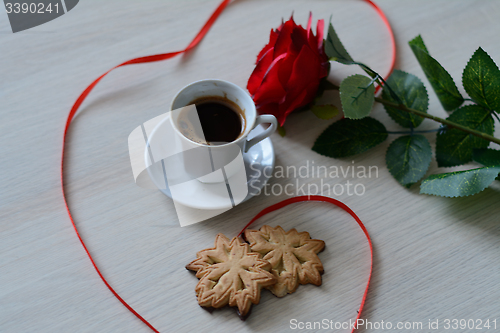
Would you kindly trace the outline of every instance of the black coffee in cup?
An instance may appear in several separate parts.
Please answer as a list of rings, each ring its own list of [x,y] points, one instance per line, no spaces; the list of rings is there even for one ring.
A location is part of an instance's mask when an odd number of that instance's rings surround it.
[[[245,130],[245,120],[244,113],[237,104],[224,97],[214,96],[210,96],[197,99],[188,104],[195,104],[196,111],[192,108],[181,111],[177,120],[178,127],[183,135],[192,141],[203,144],[214,145],[219,145],[235,141]]]

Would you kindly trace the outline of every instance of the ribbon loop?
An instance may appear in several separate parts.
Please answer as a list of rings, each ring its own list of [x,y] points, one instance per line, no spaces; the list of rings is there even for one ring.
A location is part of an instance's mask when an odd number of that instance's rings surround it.
[[[287,199],[266,208],[257,214],[242,230],[237,236],[241,236],[246,229],[255,221],[261,217],[269,213],[294,203],[312,201],[327,202],[339,207],[350,214],[356,221],[366,236],[370,251],[370,270],[368,280],[358,313],[356,320],[356,324],[351,332],[354,332],[357,328],[357,322],[361,315],[367,295],[372,274],[373,266],[373,249],[371,239],[365,226],[356,214],[346,205],[340,201],[332,198],[318,195],[312,195],[310,196],[300,196]]]

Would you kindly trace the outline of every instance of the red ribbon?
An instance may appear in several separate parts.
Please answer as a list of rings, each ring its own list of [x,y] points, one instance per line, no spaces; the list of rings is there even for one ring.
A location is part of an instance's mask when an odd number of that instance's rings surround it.
[[[64,159],[66,136],[71,122],[78,109],[87,96],[102,78],[114,69],[127,65],[160,61],[169,59],[186,52],[193,48],[201,41],[215,21],[225,8],[229,4],[231,0],[224,0],[217,8],[199,32],[187,47],[183,50],[174,52],[136,58],[125,62],[111,69],[102,75],[89,86],[84,91],[78,98],[74,104],[67,118],[63,138],[61,165],[61,183],[63,198],[72,225],[81,243],[97,273],[104,283],[117,299],[131,312],[144,323],[153,331],[159,333],[157,329],[137,312],[124,300],[120,296],[111,286],[104,277],[93,259],[80,234],[79,233],[67,203],[64,186]]]
[[[64,187],[64,160],[66,139],[69,127],[71,122],[79,108],[88,95],[99,82],[103,78],[109,73],[116,68],[128,65],[161,61],[169,59],[193,49],[201,41],[231,0],[224,0],[213,13],[199,32],[186,48],[180,51],[135,58],[120,64],[107,71],[88,86],[81,94],[76,101],[68,114],[64,130],[61,157],[61,184],[63,200],[73,227],[76,234],[85,251],[97,273],[104,283],[112,293],[124,306],[153,331],[159,333],[157,329],[137,312],[124,300],[119,295],[111,286],[102,274],[85,244],[80,234],[73,218],[66,199],[66,195]],[[366,234],[371,250],[372,246],[368,233],[358,217],[344,204],[334,199],[320,196],[310,196],[308,200],[321,201],[326,201],[334,204],[344,209],[352,215]],[[396,51],[394,38],[392,30],[388,21],[382,10],[370,0],[364,0],[373,6],[381,17],[388,29],[390,34],[392,50],[391,64],[389,74],[392,72],[394,66]],[[272,210],[280,208],[294,202],[303,201],[302,197],[298,197],[289,199],[265,209],[254,218],[249,224],[259,217]],[[368,288],[368,284],[362,301],[358,316],[359,319],[365,301]],[[377,91],[381,87],[377,87]]]
[[[394,34],[392,30],[391,26],[387,18],[381,8],[376,5],[375,3],[370,0],[363,0],[365,1],[371,5],[377,12],[384,23],[389,33],[390,40],[391,46],[391,58],[390,67],[388,72],[385,78],[388,78],[392,73],[395,65],[396,55],[396,47]],[[381,86],[377,86],[375,90],[375,94],[380,90]]]
[[[238,235],[238,237],[242,235],[245,230],[255,221],[261,217],[269,213],[294,203],[301,202],[311,201],[328,202],[341,208],[350,214],[356,221],[366,236],[370,251],[370,270],[367,283],[357,316],[356,321],[360,318],[366,299],[373,269],[373,251],[371,239],[365,226],[356,214],[345,204],[335,199],[328,197],[316,195],[312,195],[310,196],[301,196],[289,198],[264,209],[255,216],[242,230]],[[355,325],[351,332],[352,333],[358,328]]]

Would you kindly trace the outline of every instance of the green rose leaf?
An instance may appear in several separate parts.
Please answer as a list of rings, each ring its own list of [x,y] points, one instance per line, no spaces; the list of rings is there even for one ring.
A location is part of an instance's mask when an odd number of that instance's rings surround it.
[[[362,75],[356,74],[346,78],[341,82],[340,89],[340,97],[345,117],[353,119],[360,119],[368,116],[372,108],[374,101],[374,92],[375,88],[371,79]]]
[[[413,49],[413,47],[416,47],[422,50],[426,53],[429,54],[429,53],[421,36],[422,35],[419,35],[409,42],[410,47]]]
[[[498,150],[491,149],[485,148],[487,149],[474,149],[473,154],[473,160],[488,167],[496,166],[500,166],[500,151]],[[500,174],[496,179],[496,180],[500,180]]]
[[[500,113],[500,71],[491,57],[480,47],[473,55],[467,64],[463,72],[462,79],[463,85],[466,91],[469,95],[477,104],[481,105],[490,110],[495,110]]]
[[[351,57],[346,50],[342,44],[334,29],[332,24],[330,23],[327,37],[324,44],[325,46],[325,52],[329,59],[335,61],[345,64],[350,64],[355,63]]]
[[[436,159],[440,167],[449,167],[463,164],[472,160],[473,149],[478,148],[487,148],[490,142],[457,129],[449,128],[443,133],[438,133],[436,144]],[[494,131],[494,121],[489,111],[478,105],[468,105],[460,108],[450,115],[447,119],[451,121],[468,127],[472,129],[492,135]]]
[[[336,116],[339,112],[338,108],[334,105],[329,104],[327,105],[316,105],[312,106],[311,110],[318,118],[327,120],[332,118]]]
[[[388,136],[387,131],[383,124],[369,116],[360,120],[343,119],[336,122],[329,126],[316,140],[312,150],[322,155],[337,158],[349,156],[364,152],[383,142]]]
[[[383,88],[382,99],[397,103],[402,102],[406,107],[418,110],[423,112],[427,112],[428,106],[428,96],[426,88],[419,78],[411,74],[396,69],[386,81],[387,85]],[[416,127],[420,125],[424,118],[395,108],[394,107],[384,106],[385,109],[391,118],[400,125],[407,128]],[[388,85],[395,94],[399,97],[400,101],[396,100],[387,87]]]
[[[444,109],[448,111],[454,110],[463,104],[464,100],[457,88],[451,76],[434,58],[430,56],[420,35],[409,42],[410,46],[425,74],[432,86]]]
[[[432,158],[432,151],[428,140],[422,135],[406,135],[399,138],[392,142],[387,151],[386,156],[386,161],[389,171],[398,182],[404,186],[409,187],[418,181],[424,176],[428,169]]]
[[[286,132],[285,128],[279,125],[278,126],[277,130],[278,134],[282,137],[285,137],[286,136]]]
[[[432,175],[423,181],[420,188],[420,193],[449,197],[459,197],[472,195],[481,192],[493,182],[500,172],[500,166],[496,167],[486,167],[470,170],[447,173]]]
[[[474,149],[473,154],[473,160],[486,166],[500,166],[500,150],[490,149],[485,148],[487,149]]]

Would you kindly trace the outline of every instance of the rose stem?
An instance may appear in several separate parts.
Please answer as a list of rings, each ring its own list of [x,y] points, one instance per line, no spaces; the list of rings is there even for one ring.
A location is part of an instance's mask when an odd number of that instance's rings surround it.
[[[455,128],[468,133],[475,136],[482,138],[488,141],[493,142],[500,144],[500,139],[482,132],[478,131],[442,118],[434,116],[430,114],[417,110],[409,108],[404,105],[388,101],[378,97],[375,97],[375,101],[376,101],[384,105],[396,108],[400,110],[420,116],[424,118],[430,119],[440,123],[446,125],[450,128]],[[340,90],[340,87],[332,84],[332,89],[336,90]]]
[[[398,109],[404,111],[415,114],[415,115],[434,120],[435,121],[448,126],[450,128],[455,128],[473,135],[495,143],[500,144],[500,139],[487,134],[450,121],[442,118],[431,115],[421,111],[409,108],[403,105],[391,102],[378,97],[376,97],[375,100],[376,101],[387,106],[393,107]]]

